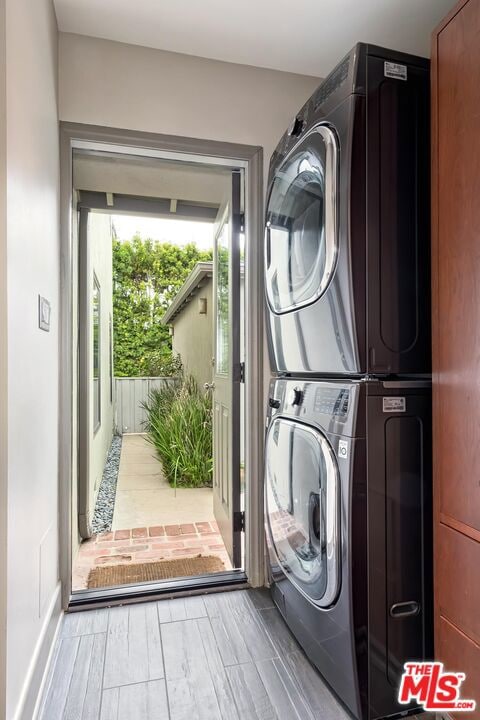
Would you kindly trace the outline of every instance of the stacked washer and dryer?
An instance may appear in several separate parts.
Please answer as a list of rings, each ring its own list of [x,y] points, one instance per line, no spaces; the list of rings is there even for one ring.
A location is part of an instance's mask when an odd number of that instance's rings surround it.
[[[296,117],[274,152],[270,165],[265,234],[265,274],[270,355],[274,374],[270,389],[265,472],[266,533],[270,562],[270,578],[274,601],[306,653],[350,712],[360,720],[371,720],[416,710],[396,702],[403,662],[433,657],[432,559],[429,194],[429,68],[427,60],[359,43],[325,80]]]

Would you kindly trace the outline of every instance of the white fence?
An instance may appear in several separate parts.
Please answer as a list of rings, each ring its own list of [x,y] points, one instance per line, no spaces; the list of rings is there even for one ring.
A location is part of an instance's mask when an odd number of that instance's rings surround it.
[[[147,400],[151,390],[159,388],[173,382],[173,378],[159,377],[140,377],[126,378],[123,377],[119,378],[115,378],[115,427],[117,432],[121,434],[126,433],[137,433],[144,432],[144,423],[146,419],[146,413],[142,405]]]

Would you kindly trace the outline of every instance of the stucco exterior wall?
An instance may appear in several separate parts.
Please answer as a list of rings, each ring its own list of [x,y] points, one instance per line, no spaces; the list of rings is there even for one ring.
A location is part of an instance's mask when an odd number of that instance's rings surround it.
[[[172,323],[173,330],[172,345],[173,351],[181,356],[185,370],[193,375],[201,387],[206,382],[212,381],[213,333],[213,281],[210,277],[206,283],[174,319]],[[206,298],[207,310],[206,314],[199,314],[199,298]]]
[[[89,213],[89,224],[90,260],[91,265],[89,273],[89,287],[93,290],[93,281],[95,275],[100,286],[100,426],[95,430],[92,411],[90,418],[92,443],[90,457],[90,496],[89,505],[92,514],[96,497],[102,476],[106,458],[109,450],[113,434],[114,420],[114,408],[112,400],[111,371],[110,363],[111,353],[110,330],[110,320],[113,314],[112,299],[112,236],[111,219],[109,215],[100,213]],[[93,306],[90,312],[90,347],[93,347],[93,325],[92,320]],[[90,406],[93,410],[93,382],[90,382]],[[92,366],[91,375],[93,381],[93,353],[91,353]]]

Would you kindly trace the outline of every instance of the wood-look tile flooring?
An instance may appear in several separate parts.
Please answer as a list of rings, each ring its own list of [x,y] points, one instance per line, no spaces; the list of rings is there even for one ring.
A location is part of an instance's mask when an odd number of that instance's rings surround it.
[[[244,590],[75,613],[65,616],[59,637],[40,715],[41,720],[316,720],[345,720],[349,717],[308,661],[286,626],[265,590]]]

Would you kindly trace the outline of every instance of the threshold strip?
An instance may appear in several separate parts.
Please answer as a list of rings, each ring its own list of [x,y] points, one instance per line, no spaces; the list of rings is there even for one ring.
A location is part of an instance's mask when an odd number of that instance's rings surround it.
[[[191,595],[201,594],[211,591],[224,591],[230,589],[239,589],[239,586],[249,587],[246,573],[242,570],[233,570],[220,573],[195,577],[176,579],[169,581],[141,583],[133,585],[127,585],[110,588],[79,591],[71,595],[67,612],[72,612],[94,608],[106,607],[137,602],[142,602],[164,598],[172,598]]]

